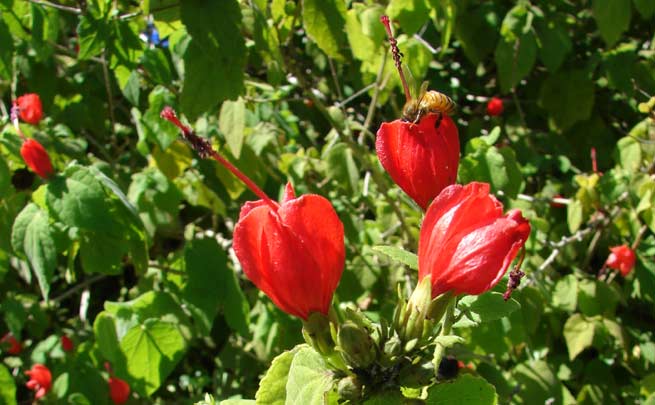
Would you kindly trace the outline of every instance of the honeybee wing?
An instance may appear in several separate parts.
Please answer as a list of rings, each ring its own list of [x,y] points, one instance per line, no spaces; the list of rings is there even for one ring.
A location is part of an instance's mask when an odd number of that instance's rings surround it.
[[[427,92],[428,87],[429,83],[428,81],[424,81],[421,85],[416,97],[418,105],[421,103],[424,97]]]

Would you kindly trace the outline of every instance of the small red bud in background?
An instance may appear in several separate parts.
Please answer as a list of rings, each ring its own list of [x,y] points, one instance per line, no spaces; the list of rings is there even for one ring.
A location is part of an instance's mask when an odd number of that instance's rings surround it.
[[[504,109],[504,105],[503,100],[497,97],[493,97],[488,101],[487,106],[487,114],[491,116],[499,116],[503,113]]]
[[[45,366],[41,364],[34,364],[31,369],[25,372],[30,378],[26,385],[28,389],[36,391],[35,399],[39,399],[47,394],[51,387],[52,377],[50,370]]]
[[[606,261],[606,266],[620,272],[623,277],[627,276],[631,272],[635,265],[636,259],[635,251],[626,245],[622,245],[609,248],[611,252]]]
[[[110,392],[110,396],[115,405],[119,405],[124,404],[128,400],[130,393],[130,388],[129,384],[125,381],[119,378],[115,377],[110,377],[108,381]]]
[[[74,343],[68,336],[64,335],[62,336],[61,337],[61,343],[62,349],[66,352],[70,352],[74,350]]]
[[[12,355],[17,355],[21,353],[22,349],[22,344],[10,333],[6,333],[0,340],[0,345],[2,346],[3,350]]]
[[[22,120],[28,123],[33,125],[37,125],[40,121],[43,115],[43,113],[41,101],[38,95],[34,93],[30,93],[18,97],[15,103],[19,109],[19,115]]]
[[[33,139],[26,139],[23,143],[20,152],[26,164],[37,174],[45,180],[53,174],[53,168],[48,153],[39,142]]]

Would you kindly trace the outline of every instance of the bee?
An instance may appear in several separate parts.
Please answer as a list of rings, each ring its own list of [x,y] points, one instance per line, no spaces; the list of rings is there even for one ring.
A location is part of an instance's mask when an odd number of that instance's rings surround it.
[[[440,92],[432,90],[427,90],[428,82],[424,82],[421,87],[417,98],[408,101],[403,108],[403,120],[417,124],[423,116],[429,113],[434,113],[438,114],[438,118],[435,124],[435,128],[439,127],[444,114],[450,115],[456,111],[456,104],[451,98]]]

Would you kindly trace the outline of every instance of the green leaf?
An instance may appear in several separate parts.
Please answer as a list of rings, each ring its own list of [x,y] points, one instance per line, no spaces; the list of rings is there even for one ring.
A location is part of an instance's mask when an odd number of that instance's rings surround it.
[[[132,105],[137,106],[139,105],[140,89],[139,73],[135,70],[131,70],[124,66],[119,66],[114,70],[114,74],[117,80],[119,88],[125,97]]]
[[[101,53],[106,46],[106,39],[108,35],[108,28],[105,21],[100,19],[96,20],[89,14],[81,16],[77,29],[77,34],[79,41],[79,51],[77,57],[81,60],[89,59]]]
[[[607,84],[609,88],[624,92],[629,95],[633,95],[635,87],[639,83],[635,81],[636,71],[639,67],[638,62],[639,62],[636,43],[624,43],[609,51],[603,53],[602,58],[602,67],[607,77]]]
[[[16,405],[16,388],[15,384],[14,379],[7,368],[3,365],[0,364],[0,402],[4,405]]]
[[[546,18],[537,20],[535,26],[540,44],[538,53],[539,58],[549,71],[553,72],[557,71],[564,61],[567,55],[572,49],[572,45],[569,34],[558,21]]]
[[[592,108],[594,104],[594,85],[586,71],[582,70],[572,70],[570,71],[561,71],[548,77],[544,82],[541,88],[538,102],[540,106],[548,111],[553,124],[562,130],[566,130],[579,121],[586,120],[591,116]]]
[[[148,396],[155,392],[174,368],[183,355],[186,345],[183,337],[175,324],[155,319],[148,319],[145,323],[137,325],[130,329],[120,342],[120,347],[127,360],[127,369],[132,379],[133,388],[142,395]]]
[[[238,159],[240,156],[244,139],[245,121],[245,115],[246,111],[244,99],[240,97],[235,101],[225,101],[221,107],[219,119],[219,126],[220,130],[224,135],[228,146],[233,156]]]
[[[558,280],[555,286],[552,297],[552,305],[556,308],[568,312],[573,312],[577,305],[577,294],[578,284],[577,279],[573,274],[569,274]]]
[[[469,295],[465,296],[458,302],[458,306],[461,311],[468,311],[472,316],[472,320],[476,322],[487,322],[503,318],[507,316],[521,307],[517,300],[512,298],[507,301],[503,300],[503,294],[496,292],[488,292],[477,296]]]
[[[213,238],[195,240],[185,248],[186,271],[188,275],[188,280],[183,291],[183,297],[200,328],[201,333],[206,335],[210,332],[215,317],[220,307],[223,307],[228,325],[243,336],[248,336],[248,323],[249,305],[242,293],[235,275],[228,266],[228,256]]]
[[[583,205],[581,201],[577,199],[572,199],[567,207],[567,222],[570,233],[575,233],[579,229],[582,224],[583,220]]]
[[[22,253],[26,256],[37,279],[42,295],[47,301],[50,289],[50,285],[56,266],[57,254],[54,237],[51,230],[49,220],[47,213],[41,210],[36,204],[30,203],[19,213],[14,222],[11,238],[13,248],[18,252]]]
[[[627,30],[630,24],[631,14],[631,0],[593,0],[592,5],[592,11],[600,32],[601,36],[608,46],[611,46],[617,42],[623,32]]]
[[[68,226],[95,231],[110,231],[114,229],[116,224],[111,213],[109,199],[101,184],[91,172],[89,168],[74,165],[68,167],[63,174],[52,179],[46,186],[46,203],[50,213],[61,222]]]
[[[335,59],[340,60],[344,59],[340,51],[346,39],[344,32],[345,25],[346,7],[344,0],[302,0],[302,12],[303,26],[308,36],[317,44],[319,48],[329,56]]]
[[[506,14],[501,27],[501,38],[496,48],[494,57],[497,67],[500,84],[502,92],[506,92],[514,87],[525,77],[529,74],[536,60],[537,54],[537,44],[531,28],[532,14],[522,5],[517,5]]]
[[[0,19],[0,41],[3,45],[0,49],[0,77],[8,81],[11,80],[12,72],[12,58],[14,47],[14,41],[10,31],[4,21]]]
[[[86,273],[96,273],[112,275],[117,275],[122,273],[124,256],[127,251],[129,246],[123,233],[95,232],[92,233],[82,233],[80,240],[80,249],[79,251],[82,267]]]
[[[568,318],[564,326],[563,333],[566,343],[569,355],[569,359],[572,361],[575,357],[587,348],[592,346],[596,327],[594,322],[590,322],[582,314],[575,314]]]
[[[415,33],[428,21],[430,13],[425,0],[391,0],[387,8],[386,13],[392,21],[397,21],[402,28],[404,33],[408,35],[411,35]]]
[[[488,383],[485,379],[467,374],[460,376],[452,382],[444,382],[431,386],[428,390],[428,397],[426,401],[426,405],[444,405],[448,404],[471,405],[493,405],[498,403],[498,398],[494,386]]]
[[[648,0],[633,0],[634,5],[637,10],[645,20],[649,19],[655,12],[655,2]]]
[[[385,35],[383,27],[379,20],[380,16],[384,13],[384,9],[379,5],[375,4],[371,5],[366,5],[359,3],[354,3],[352,8],[347,11],[345,22],[345,27],[350,48],[355,58],[364,61],[375,58],[379,49],[383,44],[384,35]]]
[[[523,401],[520,403],[529,404],[545,403],[547,401],[554,399],[553,403],[563,403],[562,398],[562,387],[553,371],[547,362],[542,360],[538,360],[520,364],[514,369],[513,376],[520,385],[521,389],[517,394]]]
[[[93,327],[96,343],[100,351],[105,358],[113,364],[121,364],[124,360],[119,347],[119,340],[116,331],[116,325],[113,316],[104,311],[99,313],[94,322]]]
[[[166,53],[161,49],[155,48],[145,50],[141,59],[141,63],[143,67],[147,72],[152,80],[157,84],[160,84],[166,86],[173,80],[173,74]]]
[[[390,257],[390,258],[411,268],[411,269],[418,270],[418,258],[416,254],[407,251],[399,247],[393,246],[385,246],[380,245],[371,247],[373,250],[383,254]]]
[[[324,154],[323,158],[326,162],[327,166],[327,176],[340,184],[347,185],[347,189],[350,194],[358,194],[359,190],[359,172],[351,149],[346,143],[337,143]]]
[[[286,405],[323,405],[325,402],[325,396],[332,388],[335,382],[333,374],[327,367],[321,355],[312,349],[305,347],[299,350],[292,360],[288,375],[288,380],[286,386]]]
[[[238,2],[234,0],[213,1],[209,2],[201,0],[187,0],[181,3],[181,16],[189,34],[192,38],[184,55],[185,70],[180,104],[183,112],[193,120],[202,113],[207,112],[223,101],[229,99],[235,99],[243,90],[243,80],[246,58],[245,42],[239,24],[242,18]]]
[[[255,396],[256,401],[258,405],[284,405],[286,400],[286,387],[290,368],[295,355],[302,346],[297,346],[296,348],[282,353],[274,358],[269,368],[262,379],[260,380],[259,387]]]
[[[581,313],[589,317],[599,315],[613,316],[617,305],[620,299],[619,294],[606,283],[596,280],[584,280],[579,283],[578,302],[578,306]]]
[[[474,65],[477,65],[487,57],[494,49],[498,40],[498,34],[500,22],[494,5],[489,3],[483,3],[473,10],[465,9],[457,12],[457,19],[454,34],[459,41],[466,56]]]
[[[617,144],[618,160],[621,166],[626,170],[635,173],[639,171],[642,161],[642,152],[640,142],[632,137],[627,136],[620,139]]]

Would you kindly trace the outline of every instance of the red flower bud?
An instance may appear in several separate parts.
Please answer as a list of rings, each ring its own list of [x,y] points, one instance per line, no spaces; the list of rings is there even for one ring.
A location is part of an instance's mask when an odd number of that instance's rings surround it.
[[[419,267],[419,279],[431,274],[432,292],[433,297],[448,291],[458,294],[466,294],[477,295],[489,290],[498,283],[529,236],[531,227],[519,210],[512,210],[503,216],[503,206],[495,197],[489,194],[489,184],[474,182],[467,185],[452,185],[443,190],[432,203],[427,211],[421,228],[418,253]]]
[[[22,349],[22,344],[10,333],[6,333],[0,340],[0,345],[3,349],[5,351],[9,354],[13,355],[17,355],[21,353]]]
[[[62,334],[61,339],[61,344],[62,348],[65,352],[69,352],[73,351],[74,347],[74,343],[73,342],[68,336]]]
[[[504,105],[503,100],[497,97],[493,97],[488,101],[487,106],[487,114],[491,116],[499,116],[503,113],[504,109]]]
[[[36,391],[35,398],[38,399],[45,396],[51,387],[52,377],[50,370],[45,366],[41,364],[34,364],[31,369],[25,372],[30,378],[26,385],[28,389]]]
[[[379,159],[382,165],[396,184],[404,191],[423,209],[427,209],[430,201],[438,195],[443,189],[456,181],[459,159],[459,140],[457,127],[449,116],[443,115],[437,129],[435,127],[439,118],[439,114],[428,114],[421,119],[418,124],[398,120],[388,123],[383,123],[377,133],[376,150]]]
[[[48,153],[39,142],[33,139],[26,139],[23,143],[20,152],[26,164],[36,173],[43,178],[47,178],[53,174],[53,168]]]
[[[343,226],[330,202],[322,196],[309,194],[296,198],[293,187],[288,183],[283,201],[275,210],[271,205],[271,201],[260,200],[253,202],[248,202],[242,207],[239,220],[234,228],[233,247],[247,277],[275,303],[283,311],[306,320],[312,311],[327,314],[333,295],[343,271],[345,258],[344,231]]]
[[[16,99],[15,103],[19,109],[19,115],[22,120],[33,125],[37,125],[40,121],[43,114],[41,101],[38,95],[33,93],[29,93],[21,96]]]
[[[109,378],[108,382],[110,391],[110,396],[115,405],[119,405],[124,404],[128,400],[130,393],[130,388],[129,384],[125,381],[119,378],[113,376]]]
[[[620,272],[623,277],[627,276],[631,272],[635,265],[636,259],[635,251],[626,245],[622,245],[609,248],[611,252],[607,259],[605,264],[609,267],[616,270]]]

